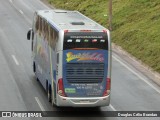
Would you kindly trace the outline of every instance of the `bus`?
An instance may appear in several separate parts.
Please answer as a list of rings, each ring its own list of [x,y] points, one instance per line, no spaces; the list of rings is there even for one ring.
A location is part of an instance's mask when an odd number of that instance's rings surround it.
[[[85,107],[95,107],[108,106],[110,103],[111,76],[111,45],[110,34],[109,30],[77,11],[57,10],[40,10],[36,11],[34,15],[32,28],[28,31],[27,35],[27,39],[31,41],[31,46],[33,62],[33,71],[35,74],[36,78],[42,85],[46,91],[48,95],[48,99],[52,104],[56,106]]]

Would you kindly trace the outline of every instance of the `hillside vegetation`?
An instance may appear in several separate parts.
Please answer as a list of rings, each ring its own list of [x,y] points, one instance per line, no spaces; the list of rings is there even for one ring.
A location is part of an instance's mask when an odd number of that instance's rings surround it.
[[[112,0],[113,2],[113,24],[112,37],[112,41],[136,57],[160,73],[160,0]],[[106,27],[108,26],[107,22],[108,20],[108,16],[106,16],[108,13],[108,1],[106,0],[48,0],[50,4],[54,5],[54,7],[62,9],[75,10],[77,10],[94,20],[98,22],[102,25]]]

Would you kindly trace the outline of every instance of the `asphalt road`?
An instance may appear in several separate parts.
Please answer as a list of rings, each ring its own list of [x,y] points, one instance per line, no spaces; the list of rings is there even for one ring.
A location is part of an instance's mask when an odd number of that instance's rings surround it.
[[[35,77],[32,71],[31,50],[31,41],[27,41],[26,34],[31,25],[34,11],[42,9],[50,9],[39,0],[1,0],[0,3],[0,111],[53,111],[57,110],[47,101],[47,95],[42,87],[35,79]],[[150,73],[145,73],[141,72],[141,68],[135,67],[133,63],[128,62],[126,57],[119,55],[117,51],[113,52],[112,77],[111,105],[107,107],[100,108],[101,111],[160,111],[160,89],[151,79],[153,78],[146,76]],[[123,118],[107,118],[103,117],[95,118],[89,117],[88,120],[95,119],[106,120],[121,119]],[[57,118],[44,118],[50,120],[55,119],[74,120],[78,120],[83,118]],[[27,119],[33,119],[32,117]],[[159,119],[157,118],[151,118],[154,119]],[[135,119],[140,119],[139,117]]]

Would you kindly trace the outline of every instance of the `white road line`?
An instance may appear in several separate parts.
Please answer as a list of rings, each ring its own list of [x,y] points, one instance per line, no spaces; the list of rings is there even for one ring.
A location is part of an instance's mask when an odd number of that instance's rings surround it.
[[[41,110],[41,111],[45,111],[45,110],[40,101],[38,97],[35,97],[35,99],[39,106]]]
[[[32,24],[29,18],[25,15],[23,11],[19,9],[14,5],[13,0],[9,0],[12,6],[22,15],[29,24]]]
[[[16,64],[17,65],[19,65],[19,63],[15,56],[16,55],[12,55],[12,57],[14,61]]]
[[[118,57],[113,56],[112,57],[122,65],[125,67],[134,74],[147,84],[151,87],[156,91],[159,93],[160,93],[160,90],[155,87],[149,82],[146,80],[141,76],[129,67],[117,58]]]
[[[22,14],[24,14],[22,10],[20,10],[18,11]]]
[[[109,107],[114,111],[118,111],[110,104]]]

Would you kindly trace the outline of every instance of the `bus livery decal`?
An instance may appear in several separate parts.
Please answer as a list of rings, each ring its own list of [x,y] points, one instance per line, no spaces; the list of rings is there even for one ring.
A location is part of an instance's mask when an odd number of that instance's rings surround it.
[[[80,53],[75,54],[71,52],[67,52],[69,53],[66,53],[66,58],[67,56],[66,61],[69,62],[76,59],[78,61],[90,60],[93,61],[91,60],[96,61],[103,62],[104,60],[103,54],[97,53],[98,52],[92,53],[88,52]]]

